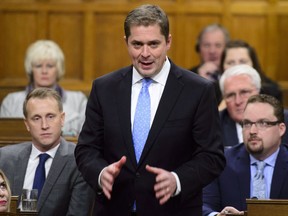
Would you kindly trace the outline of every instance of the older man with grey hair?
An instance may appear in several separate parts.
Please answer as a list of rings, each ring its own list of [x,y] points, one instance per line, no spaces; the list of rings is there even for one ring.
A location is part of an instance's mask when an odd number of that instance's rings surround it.
[[[226,108],[220,112],[220,118],[222,130],[222,134],[224,146],[233,146],[243,142],[242,129],[240,124],[243,118],[243,112],[249,97],[253,95],[259,94],[261,87],[261,79],[259,73],[252,67],[248,65],[243,64],[232,67],[226,70],[221,77],[219,83],[223,98],[226,104]],[[286,131],[282,138],[283,143],[287,143],[288,139],[288,135]],[[288,111],[286,110],[284,111],[285,117],[285,125],[287,123],[288,115]]]

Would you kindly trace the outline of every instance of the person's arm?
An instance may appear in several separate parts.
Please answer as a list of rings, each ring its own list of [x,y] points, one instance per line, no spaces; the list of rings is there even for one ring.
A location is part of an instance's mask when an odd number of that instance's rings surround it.
[[[71,191],[69,191],[71,194],[68,212],[67,213],[66,215],[77,216],[85,216],[90,215],[93,209],[94,197],[94,193],[92,189],[83,178],[80,173],[75,170],[75,172],[77,172],[77,176],[73,184],[73,187]]]
[[[216,215],[221,212],[221,211],[223,208],[221,204],[221,193],[220,191],[218,179],[216,179],[205,187],[203,189],[203,216],[209,216]]]

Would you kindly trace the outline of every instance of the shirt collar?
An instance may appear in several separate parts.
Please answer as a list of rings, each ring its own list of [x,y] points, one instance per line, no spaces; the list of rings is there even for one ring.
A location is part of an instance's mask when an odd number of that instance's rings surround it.
[[[45,153],[50,154],[48,155],[52,158],[54,158],[57,151],[60,145],[60,143],[53,148],[49,150],[46,152],[42,152],[37,149],[33,143],[32,144],[32,148],[31,152],[30,157],[32,160],[36,159],[39,155],[40,154]]]
[[[274,153],[264,160],[264,162],[268,165],[272,167],[275,167],[276,160],[280,149],[279,147]],[[250,154],[249,157],[250,155],[250,165],[256,164],[255,163],[260,160],[258,160]]]
[[[154,80],[153,81],[158,83],[164,86],[167,80],[171,66],[171,64],[167,57],[160,72],[153,77],[150,78]],[[133,67],[132,85],[136,84],[137,83],[144,78],[143,77],[143,76],[139,74],[135,67]]]

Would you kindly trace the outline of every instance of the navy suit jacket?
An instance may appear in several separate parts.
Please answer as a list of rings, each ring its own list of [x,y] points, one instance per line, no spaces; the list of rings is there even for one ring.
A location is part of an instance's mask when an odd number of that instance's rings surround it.
[[[226,108],[225,110],[220,111],[220,121],[222,132],[222,137],[224,146],[231,146],[238,145],[239,143],[238,137],[237,135],[236,124],[234,120],[232,120]],[[288,128],[287,129],[282,138],[282,143],[288,143]],[[286,127],[288,127],[288,115],[288,110],[284,109],[284,118]]]
[[[165,87],[144,148],[139,162],[137,164],[133,145],[131,127],[131,103],[132,65],[94,80],[86,110],[86,119],[79,137],[75,152],[77,164],[84,177],[97,193],[95,203],[96,210],[95,215],[120,216],[130,215],[135,199],[137,204],[137,215],[178,216],[184,216],[191,215],[198,216],[202,215],[202,188],[218,176],[225,166],[219,119],[213,84],[207,80],[187,70],[179,68],[171,62],[171,66]],[[174,197],[170,198],[168,202],[161,206],[155,196],[154,188],[155,180],[155,175],[147,172],[145,168],[147,164],[170,171],[174,171],[178,176],[181,184],[181,193]],[[119,160],[124,154],[127,158],[126,164],[122,168],[114,183],[111,200],[107,200],[99,188],[98,183],[99,174],[104,167]]]
[[[226,206],[232,206],[241,211],[247,210],[246,203],[246,198],[250,198],[250,158],[243,143],[228,149],[226,149],[225,154],[227,163],[225,168],[219,177],[203,189],[203,216],[205,216],[214,211],[219,212]],[[288,199],[288,151],[286,145],[281,145],[279,153],[276,161],[272,179],[270,195],[270,199]]]

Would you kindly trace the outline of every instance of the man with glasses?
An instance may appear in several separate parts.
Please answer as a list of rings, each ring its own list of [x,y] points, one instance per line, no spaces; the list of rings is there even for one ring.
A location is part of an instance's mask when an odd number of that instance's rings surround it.
[[[243,142],[242,129],[240,124],[243,119],[243,112],[246,105],[247,101],[250,96],[259,94],[261,86],[261,79],[258,72],[252,67],[248,65],[241,64],[231,67],[225,71],[222,75],[220,79],[220,88],[224,99],[226,104],[226,108],[220,112],[220,120],[222,129],[222,133],[223,141],[225,147],[229,146],[233,146]],[[286,132],[283,137],[282,141],[285,143],[288,143],[288,132]],[[288,115],[287,109],[284,113],[285,117],[285,123],[287,123]]]
[[[241,124],[243,128],[243,143],[225,150],[226,167],[220,176],[210,184],[203,189],[203,215],[207,216],[216,215],[224,215],[228,213],[240,214],[247,209],[246,202],[246,198],[269,199],[288,199],[288,171],[287,167],[288,159],[288,151],[286,145],[281,145],[281,138],[286,130],[283,108],[280,102],[272,96],[259,94],[249,98],[243,114],[243,120]],[[263,165],[262,171],[259,169],[261,163]]]

